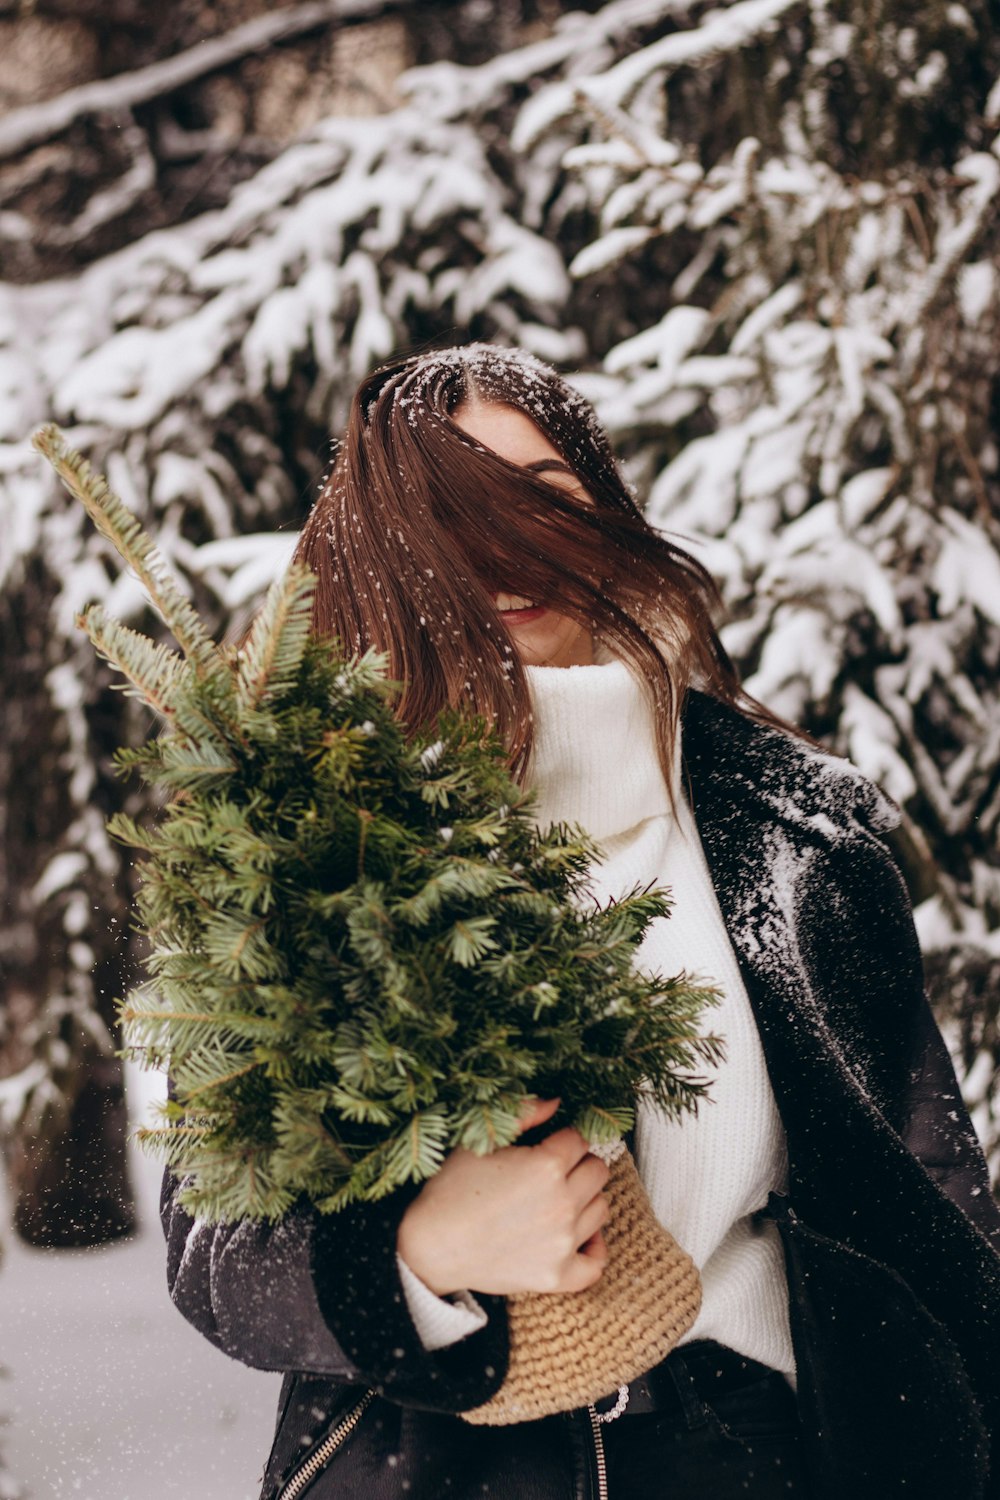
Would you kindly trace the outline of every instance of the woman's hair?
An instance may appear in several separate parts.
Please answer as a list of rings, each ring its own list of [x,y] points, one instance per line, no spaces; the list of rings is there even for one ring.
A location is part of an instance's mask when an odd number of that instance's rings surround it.
[[[711,577],[695,559],[647,523],[619,473],[613,453],[590,405],[552,369],[524,352],[478,343],[395,360],[369,376],[356,393],[336,460],[306,524],[295,555],[317,575],[313,628],[352,652],[374,647],[389,654],[389,676],[403,683],[395,711],[411,730],[429,724],[443,707],[462,705],[492,722],[509,750],[512,772],[524,782],[533,741],[531,705],[525,673],[493,598],[500,591],[538,600],[586,625],[648,685],[655,714],[660,755],[669,787],[674,736],[685,690],[690,683],[769,722],[772,717],[744,693],[711,619],[720,599]],[[561,454],[593,503],[503,458],[464,432],[453,418],[470,401],[501,405],[522,411]]]

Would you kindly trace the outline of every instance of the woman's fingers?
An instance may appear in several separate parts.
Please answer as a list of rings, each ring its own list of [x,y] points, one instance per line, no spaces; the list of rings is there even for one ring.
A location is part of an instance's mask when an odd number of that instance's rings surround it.
[[[564,1176],[568,1177],[581,1161],[590,1154],[589,1144],[578,1131],[571,1127],[566,1127],[549,1136],[533,1149],[537,1152],[554,1159],[561,1169]]]
[[[607,1169],[594,1157],[568,1179],[556,1156],[531,1148],[510,1147],[483,1158],[467,1152],[452,1152],[441,1171],[430,1178],[403,1214],[396,1245],[406,1264],[440,1296],[462,1289],[505,1295],[526,1291],[575,1292],[594,1284],[602,1273],[606,1255],[600,1228],[608,1218],[608,1204],[602,1190]]]
[[[532,1098],[525,1101],[518,1127],[519,1134],[545,1123],[556,1113],[561,1102],[558,1098],[547,1100]]]
[[[582,1246],[562,1275],[560,1282],[559,1291],[566,1293],[578,1293],[594,1285],[602,1276],[607,1259],[607,1248],[601,1235],[598,1231]]]
[[[582,1207],[597,1195],[601,1194],[608,1182],[611,1170],[605,1162],[588,1152],[567,1175],[567,1182],[575,1203]]]
[[[577,1220],[576,1233],[579,1239],[578,1253],[585,1253],[586,1245],[598,1239],[603,1246],[603,1238],[600,1233],[609,1216],[609,1207],[604,1194],[600,1194],[587,1204]]]
[[[574,1197],[582,1204],[604,1187],[611,1172],[603,1161],[591,1154],[589,1143],[574,1127],[566,1127],[547,1137],[533,1150],[555,1160],[563,1176],[569,1180],[574,1190]],[[526,1102],[519,1126],[519,1134],[543,1124],[555,1114],[561,1101],[557,1099],[543,1101],[535,1099]]]
[[[450,1153],[440,1171],[428,1180],[402,1216],[396,1246],[409,1267],[439,1296],[461,1289],[506,1295],[524,1291],[575,1292],[594,1284],[602,1273],[607,1254],[601,1230],[609,1215],[604,1191],[610,1173],[606,1164],[591,1153],[587,1142],[577,1130],[564,1127],[535,1146],[510,1146],[483,1157],[461,1150]],[[519,1124],[522,1131],[544,1124],[554,1116],[560,1100],[526,1100]]]
[[[602,1269],[608,1258],[608,1248],[602,1232],[598,1229],[580,1246],[578,1254],[586,1256],[599,1264]]]

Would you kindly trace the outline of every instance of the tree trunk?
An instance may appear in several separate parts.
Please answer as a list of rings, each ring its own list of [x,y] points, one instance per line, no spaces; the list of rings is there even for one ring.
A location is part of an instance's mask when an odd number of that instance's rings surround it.
[[[14,1199],[13,1229],[30,1245],[49,1247],[75,1247],[97,1245],[132,1234],[136,1226],[136,1215],[126,1162],[127,1123],[121,1061],[108,1056],[90,1064],[63,1128],[47,1139],[23,1134],[16,1139],[10,1155],[9,1173]]]
[[[111,795],[108,756],[121,733],[108,690],[91,687],[86,739],[77,746],[57,703],[69,680],[83,680],[84,642],[70,661],[50,624],[56,583],[41,564],[0,601],[0,686],[6,708],[0,748],[0,784],[6,787],[0,855],[0,1078],[43,1066],[5,1145],[16,1232],[33,1245],[91,1245],[126,1235],[135,1228],[135,1211],[125,1161],[126,1113],[121,1062],[114,1056],[114,998],[123,992],[127,874],[122,854],[97,835],[102,811]],[[96,768],[84,782],[67,774],[73,749]]]

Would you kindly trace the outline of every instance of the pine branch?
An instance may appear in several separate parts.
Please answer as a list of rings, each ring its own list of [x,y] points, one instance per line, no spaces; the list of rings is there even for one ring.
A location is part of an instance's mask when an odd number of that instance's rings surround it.
[[[169,721],[176,712],[175,694],[184,671],[184,660],[166,645],[152,643],[149,638],[106,615],[101,606],[94,604],[78,617],[78,623],[85,631],[98,653],[127,678],[135,690],[130,696],[138,695],[165,720]]]
[[[312,605],[316,583],[314,575],[305,567],[293,566],[269,590],[263,607],[256,618],[239,660],[237,681],[241,705],[251,709],[289,689],[294,681],[309,639]]]
[[[200,677],[216,672],[223,663],[218,649],[138,519],[110,488],[105,478],[95,473],[84,457],[70,447],[57,426],[50,424],[33,435],[33,445],[52,465],[68,490],[82,503],[96,526],[111,542],[142,583],[153,604]]]

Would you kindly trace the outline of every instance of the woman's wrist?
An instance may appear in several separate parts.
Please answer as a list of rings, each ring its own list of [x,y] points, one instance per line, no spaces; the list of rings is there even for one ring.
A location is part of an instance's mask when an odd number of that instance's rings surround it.
[[[419,1280],[438,1297],[446,1297],[464,1289],[459,1281],[449,1275],[439,1248],[436,1253],[430,1253],[424,1241],[418,1199],[408,1206],[400,1223],[397,1234],[397,1253],[400,1258]]]

